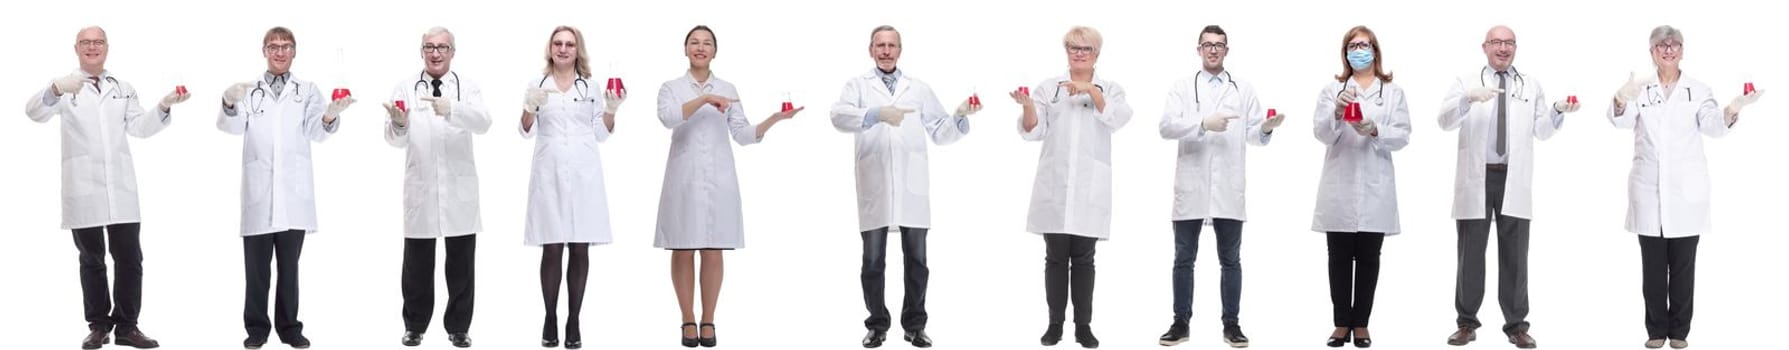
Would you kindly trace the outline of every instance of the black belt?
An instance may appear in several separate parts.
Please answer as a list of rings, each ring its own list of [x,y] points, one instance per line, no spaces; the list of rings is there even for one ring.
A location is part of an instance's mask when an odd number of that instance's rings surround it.
[[[1507,171],[1507,164],[1487,164],[1486,169],[1490,171]]]

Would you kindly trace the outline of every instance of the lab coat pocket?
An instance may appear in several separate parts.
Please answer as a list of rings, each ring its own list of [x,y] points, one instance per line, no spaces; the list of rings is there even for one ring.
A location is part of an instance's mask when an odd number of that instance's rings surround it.
[[[904,167],[904,179],[906,190],[912,194],[924,196],[929,194],[929,172],[927,164],[924,162],[925,156],[922,150],[918,152],[910,152],[906,158],[907,162]]]
[[[272,176],[280,176],[271,172],[271,166],[266,159],[254,159],[244,163],[243,185],[245,210],[254,207],[265,205],[271,198],[271,188]]]
[[[63,176],[63,195],[71,197],[80,197],[90,195],[105,187],[103,182],[104,176],[80,176],[76,174],[93,174],[104,169],[96,169],[95,165],[90,156],[83,153],[72,157],[65,157],[62,161],[62,168],[66,172]]]
[[[1111,165],[1096,161],[1090,163],[1088,183],[1074,184],[1083,186],[1086,204],[1090,208],[1094,209],[1093,214],[1103,217],[1110,214],[1112,206],[1112,191],[1113,187],[1111,169]]]
[[[453,198],[456,202],[464,204],[477,204],[479,196],[479,182],[477,176],[454,176],[449,191],[453,193]]]

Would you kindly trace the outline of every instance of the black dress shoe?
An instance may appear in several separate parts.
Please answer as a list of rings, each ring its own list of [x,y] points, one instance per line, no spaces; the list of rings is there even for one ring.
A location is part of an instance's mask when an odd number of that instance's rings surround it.
[[[1063,330],[1061,323],[1051,323],[1047,328],[1045,334],[1040,339],[1041,344],[1045,346],[1054,346],[1060,342]]]
[[[1352,336],[1352,330],[1350,329],[1345,332],[1341,337],[1332,337],[1328,338],[1327,346],[1333,348],[1338,348],[1343,346],[1348,343]]]
[[[449,333],[449,340],[451,344],[455,347],[460,348],[467,348],[471,346],[471,343],[467,333]]]
[[[311,342],[304,335],[299,334],[291,337],[290,339],[282,337],[281,341],[294,349],[307,349],[311,346]]]
[[[1095,349],[1099,347],[1099,342],[1092,332],[1089,324],[1081,323],[1077,325],[1075,336],[1075,340],[1084,348],[1091,349]]]
[[[718,335],[714,336],[706,337],[699,337],[699,345],[703,347],[715,347],[717,344],[718,338],[717,340]],[[708,328],[712,330],[715,329],[715,325],[712,323],[704,323],[699,325],[698,330],[703,327]]]
[[[687,323],[683,323],[680,327],[680,335],[681,345],[687,348],[694,348],[699,346],[699,338],[696,336],[684,337],[681,333],[683,328],[698,328],[697,332],[699,337],[699,331],[698,324],[691,322]]]
[[[418,332],[410,331],[406,331],[401,341],[404,346],[414,347],[420,345],[422,338],[422,333]]]
[[[89,335],[84,338],[81,347],[88,350],[99,349],[105,344],[110,342],[110,330],[91,330]]]
[[[133,347],[141,349],[151,349],[159,347],[159,343],[155,340],[150,338],[144,334],[138,329],[131,330],[117,334],[114,342],[116,345],[123,346]]]
[[[886,330],[869,330],[862,340],[861,345],[865,348],[877,348],[883,345],[883,344],[886,339]]]
[[[1246,348],[1249,344],[1248,338],[1242,333],[1239,325],[1226,325],[1223,330],[1224,341],[1233,348]]]
[[[246,338],[243,342],[243,347],[250,350],[262,348],[266,343],[268,339],[264,336],[257,337],[252,337]]]
[[[902,339],[911,343],[914,347],[921,348],[928,348],[932,346],[932,341],[925,333],[923,330],[906,331]]]
[[[1185,322],[1177,321],[1171,325],[1169,330],[1159,337],[1158,344],[1164,346],[1172,346],[1188,341],[1190,332],[1189,327]]]

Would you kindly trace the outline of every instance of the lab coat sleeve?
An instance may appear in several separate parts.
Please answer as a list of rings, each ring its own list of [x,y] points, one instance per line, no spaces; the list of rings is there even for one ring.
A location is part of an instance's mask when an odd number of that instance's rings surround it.
[[[1176,83],[1169,90],[1165,103],[1163,115],[1159,124],[1160,134],[1163,139],[1172,140],[1196,140],[1203,136],[1202,129],[1202,121],[1194,117],[1186,109],[1184,101],[1190,93],[1184,88],[1185,84]]]
[[[1464,81],[1457,78],[1441,103],[1443,107],[1438,118],[1439,125],[1445,131],[1453,131],[1460,128],[1471,114],[1472,101],[1466,94]]]
[[[1703,92],[1705,94],[1699,101],[1696,114],[1699,129],[1705,136],[1718,138],[1726,135],[1732,129],[1725,121],[1724,113],[1719,107],[1711,92]]]
[[[964,118],[959,116],[954,116],[946,111],[933,92],[928,87],[925,91],[920,112],[924,126],[930,135],[934,144],[941,145],[947,145],[959,141],[966,132],[959,124]]]
[[[482,97],[482,89],[477,85],[463,80],[459,82],[463,91],[460,97],[452,101],[452,111],[446,119],[450,124],[475,134],[483,134],[487,132],[492,122]]]
[[[1549,140],[1563,124],[1563,112],[1554,109],[1552,103],[1548,102],[1541,87],[1530,80],[1529,84],[1534,84],[1530,88],[1534,89],[1535,93],[1531,101],[1532,109],[1535,113],[1533,122],[1532,131],[1535,138],[1539,140]]]
[[[1344,132],[1353,132],[1345,122],[1336,118],[1336,96],[1340,90],[1341,84],[1333,84],[1320,92],[1314,111],[1315,115],[1313,125],[1316,139],[1326,145],[1334,145],[1339,142]]]
[[[838,101],[833,104],[831,110],[831,120],[835,128],[841,132],[854,133],[866,130],[872,125],[865,123],[866,115],[874,110],[861,105],[860,91],[855,83],[848,81],[842,89]]]
[[[1638,104],[1634,101],[1629,101],[1625,105],[1623,109],[1624,114],[1616,114],[1616,109],[1613,103],[1610,106],[1607,115],[1612,124],[1616,127],[1622,129],[1633,129],[1636,125],[1637,120],[1640,116]]]
[[[1378,124],[1378,136],[1372,138],[1373,143],[1376,148],[1389,151],[1397,151],[1406,147],[1410,141],[1411,129],[1406,97],[1401,89],[1387,89],[1386,92],[1391,94],[1390,101],[1392,108],[1387,115],[1380,116],[1380,120],[1375,120]]]
[[[659,118],[664,126],[669,129],[673,129],[687,122],[684,114],[682,104],[687,101],[678,101],[672,90],[672,85],[675,81],[663,83],[657,95],[657,106]],[[707,105],[700,108],[709,108]]]
[[[225,105],[220,102],[217,124],[219,130],[231,135],[241,135],[245,133],[248,121],[248,116],[243,116],[240,110],[243,106],[236,106],[236,108],[232,108]]]
[[[612,131],[603,121],[603,117],[606,113],[606,100],[602,99],[598,99],[589,104],[591,108],[590,114],[593,116],[590,121],[593,132],[593,138],[598,142],[604,142],[612,136]]]
[[[1264,146],[1270,141],[1271,135],[1263,131],[1263,125],[1266,120],[1266,112],[1259,102],[1258,97],[1252,86],[1244,86],[1239,96],[1242,100],[1242,108],[1245,114],[1242,118],[1247,124],[1245,143],[1257,146]]]
[[[735,102],[730,104],[728,109],[724,113],[731,134],[736,143],[743,146],[759,143],[762,139],[757,136],[757,124],[751,123],[743,111],[744,109],[742,102]],[[728,98],[739,99],[735,95]]]
[[[1050,105],[1046,104],[1038,97],[1038,93],[1043,93],[1043,91],[1054,91],[1057,86],[1048,86],[1047,90],[1043,84],[1038,84],[1038,87],[1033,87],[1030,90],[1030,106],[1035,113],[1038,114],[1038,125],[1029,130],[1025,130],[1025,112],[1021,111],[1018,115],[1018,135],[1027,141],[1043,141],[1043,137],[1050,127]]]
[[[53,117],[62,113],[63,109],[60,102],[64,97],[55,96],[54,92],[49,90],[54,88],[50,87],[41,90],[26,102],[26,114],[33,122],[43,123],[48,121]]]
[[[1109,128],[1108,132],[1115,132],[1127,124],[1134,112],[1127,101],[1124,89],[1116,83],[1109,83],[1110,87],[1105,87],[1101,93],[1105,95],[1106,105],[1103,111],[1096,110],[1095,119]]]
[[[407,127],[400,128],[395,123],[390,121],[389,116],[384,123],[385,127],[384,138],[388,144],[394,147],[402,148],[407,147],[408,135]],[[406,92],[403,86],[394,87],[391,97],[387,101],[399,101],[406,100]]]
[[[154,135],[165,129],[171,121],[170,114],[161,109],[158,102],[156,107],[147,111],[141,106],[141,102],[133,86],[124,83],[120,83],[121,90],[130,97],[126,102],[125,122],[127,127],[126,133],[131,136],[139,138],[146,138]]]
[[[343,116],[337,114],[335,122],[325,124],[322,119],[327,110],[327,102],[315,85],[311,85],[308,89],[304,91],[306,104],[304,111],[304,132],[307,139],[313,142],[322,142],[337,130],[337,126],[343,121]]]

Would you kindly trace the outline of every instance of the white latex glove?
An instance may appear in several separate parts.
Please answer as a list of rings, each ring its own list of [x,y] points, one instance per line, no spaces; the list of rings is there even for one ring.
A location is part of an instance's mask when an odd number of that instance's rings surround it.
[[[397,107],[391,102],[384,102],[383,106],[387,112],[390,120],[394,125],[401,128],[407,126],[408,118],[407,113]]]
[[[357,100],[350,96],[340,100],[336,100],[327,105],[325,116],[332,116],[338,118],[342,115],[339,114]]]
[[[78,73],[74,73],[67,76],[57,79],[53,82],[53,86],[57,95],[78,94],[82,89],[84,84],[89,80],[84,76]]]
[[[1272,131],[1282,124],[1285,119],[1285,114],[1277,114],[1267,118],[1263,123],[1261,127],[1263,132],[1270,132]]]
[[[899,126],[904,119],[904,114],[912,112],[914,111],[911,109],[902,108],[891,105],[887,105],[879,108],[878,113],[878,119],[883,122],[895,126]]]
[[[1471,88],[1466,92],[1466,96],[1474,103],[1489,101],[1495,98],[1500,94],[1505,93],[1502,89],[1483,87]]]
[[[256,86],[256,84],[244,82],[245,83],[238,83],[225,90],[223,97],[224,102],[228,105],[233,106],[242,101],[246,96],[248,92]]]
[[[177,91],[173,91],[161,99],[159,106],[163,109],[170,109],[172,105],[184,102],[192,95],[188,94],[182,94]]]
[[[1351,88],[1343,90],[1339,93],[1336,99],[1336,105],[1338,110],[1347,108],[1351,103],[1355,102],[1356,96],[1356,91]]]
[[[1744,107],[1757,101],[1761,97],[1765,90],[1755,90],[1752,94],[1739,96],[1734,98],[1725,109],[1725,114],[1730,115],[1737,115]]]
[[[974,114],[980,111],[982,106],[970,104],[968,99],[965,99],[956,109],[954,116],[965,117]]]
[[[607,114],[616,114],[620,105],[626,100],[626,91],[610,90],[604,93],[605,104],[605,108],[604,112]]]
[[[1640,90],[1643,84],[1639,81],[1634,73],[1630,71],[1630,78],[1618,91],[1615,97],[1616,103],[1620,105],[1626,105],[1628,101],[1636,99],[1640,93]]]
[[[420,100],[430,103],[432,108],[437,116],[444,117],[451,115],[453,106],[452,104],[452,100],[446,98],[427,96],[423,97],[420,97]]]
[[[545,104],[548,94],[553,92],[553,90],[542,88],[531,88],[526,92],[524,100],[524,111],[530,113],[538,111],[541,106]]]
[[[1561,100],[1554,103],[1553,106],[1554,109],[1563,113],[1572,113],[1578,111],[1582,104],[1577,103],[1570,103],[1564,100]]]
[[[1202,126],[1205,130],[1215,132],[1222,132],[1226,131],[1228,125],[1231,120],[1239,118],[1239,116],[1226,113],[1214,113],[1203,120]]]
[[[1359,135],[1366,137],[1373,137],[1377,130],[1376,123],[1375,121],[1369,118],[1363,117],[1361,121],[1352,125],[1352,126]]]

